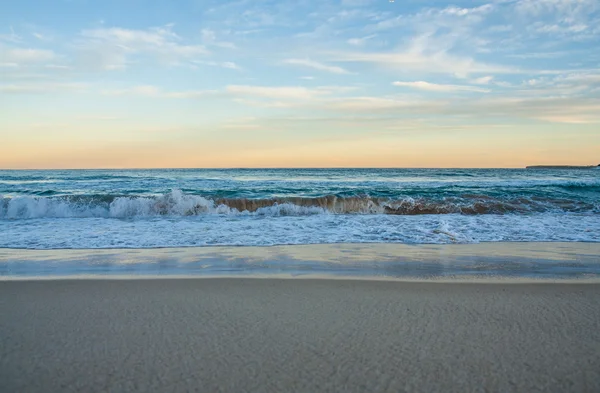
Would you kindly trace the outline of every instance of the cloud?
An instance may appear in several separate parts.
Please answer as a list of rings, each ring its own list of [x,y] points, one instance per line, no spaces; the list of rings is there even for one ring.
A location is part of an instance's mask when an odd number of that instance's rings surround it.
[[[434,92],[481,92],[485,93],[490,92],[490,90],[472,86],[457,85],[447,84],[436,84],[423,81],[407,82],[397,81],[392,83],[394,86],[405,87]]]
[[[419,32],[436,30],[442,28],[463,29],[469,25],[476,24],[482,21],[485,16],[493,11],[494,7],[491,3],[472,8],[462,8],[454,6],[449,6],[445,8],[426,8],[414,14],[401,14],[392,18],[385,19],[368,28],[372,30],[386,30],[395,28],[408,26]]]
[[[246,96],[277,99],[308,100],[331,92],[324,89],[311,89],[303,87],[283,86],[275,87],[240,85],[230,85],[226,87],[226,91],[232,95],[241,96]]]
[[[557,58],[569,55],[572,51],[556,51],[554,52],[530,52],[518,54],[512,54],[507,56],[520,59],[548,59]]]
[[[154,98],[188,99],[192,99],[203,98],[211,95],[215,95],[217,92],[213,90],[193,90],[174,92],[166,92],[156,86],[150,85],[141,85],[130,88],[124,89],[103,90],[101,94],[113,96],[138,96]]]
[[[490,46],[490,40],[482,31],[486,26],[485,22],[499,7],[494,4],[485,4],[480,6],[469,8],[450,6],[443,8],[426,7],[414,13],[408,14],[400,13],[393,17],[389,17],[366,26],[364,30],[381,36],[381,42],[397,42],[399,37],[401,43],[394,52],[394,56],[382,60],[401,68],[410,67],[411,70],[425,67],[426,73],[432,69],[444,69],[444,62],[455,68],[449,73],[460,73],[481,72],[480,68],[509,68],[477,62],[471,55],[475,53],[488,53],[492,50]],[[359,44],[363,41],[357,40],[351,44]]]
[[[320,104],[320,106],[336,112],[342,112],[345,116],[348,114],[355,115],[360,113],[365,114],[374,115],[381,118],[398,118],[406,116],[414,117],[416,115],[427,117],[431,115],[438,116],[444,114],[445,109],[449,104],[447,100],[433,99],[426,99],[411,97],[383,96],[384,97],[372,96],[356,96],[350,97],[336,98]]]
[[[490,27],[486,30],[489,32],[498,33],[504,33],[512,31],[515,28],[511,25],[495,25]]]
[[[575,19],[575,17],[592,13],[599,9],[600,6],[596,0],[518,0],[515,6],[516,11],[524,15],[531,16],[539,16],[547,14],[557,14],[567,21]]]
[[[241,68],[236,64],[237,63],[226,61],[228,62],[224,62],[220,63],[223,68],[236,69],[236,70]]]
[[[367,6],[373,3],[374,0],[342,0],[341,3],[342,6],[351,7],[360,7]]]
[[[236,45],[232,42],[222,41],[217,40],[217,35],[215,31],[210,29],[202,29],[201,32],[202,40],[205,45],[215,46],[218,47],[230,49],[235,49]]]
[[[482,114],[489,118],[503,119],[502,124],[520,123],[524,119],[547,122],[575,124],[591,124],[600,123],[600,100],[596,98],[574,97],[549,97],[545,96],[517,97],[511,96],[499,97],[493,96],[472,98],[464,97],[450,100],[436,99],[418,99],[403,97],[358,96],[328,99],[318,103],[319,108],[324,108],[345,113],[376,113],[380,116],[398,117],[419,115],[423,118],[431,117],[453,119],[459,118],[462,124],[467,119],[480,119]]]
[[[124,118],[119,116],[105,115],[81,115],[76,117],[76,120],[93,121],[114,121],[123,120]]]
[[[347,86],[321,86],[313,88],[309,88],[296,86],[262,86],[240,85],[230,85],[225,88],[224,94],[232,98],[234,102],[254,107],[267,108],[315,108],[325,103],[335,99],[336,95],[342,94],[356,89],[355,87]]]
[[[578,124],[585,124],[600,123],[600,118],[597,116],[588,116],[584,115],[584,116],[578,115],[580,116],[566,115],[543,115],[535,117],[539,120],[555,123]]]
[[[556,97],[584,96],[587,94],[591,95],[596,88],[600,87],[600,70],[582,70],[580,71],[568,71],[555,74],[550,76],[545,75],[535,78],[528,79],[523,82],[519,90],[513,92],[516,94],[529,96]]]
[[[591,98],[535,96],[533,97],[504,97],[485,99],[473,102],[469,105],[471,111],[484,111],[487,115],[517,118],[526,118],[558,123],[582,124],[587,123],[600,123],[600,100]],[[462,111],[459,107],[455,111]]]
[[[475,84],[482,85],[486,85],[490,83],[494,78],[493,76],[486,76],[478,78],[472,80],[471,82]]]
[[[19,43],[22,41],[22,37],[15,33],[15,32],[12,26],[10,26],[10,33],[6,34],[0,34],[0,41],[3,41],[15,43]]]
[[[242,85],[229,85],[219,90],[197,90],[175,91],[166,91],[154,85],[141,85],[122,89],[106,89],[101,91],[102,95],[113,96],[135,96],[153,98],[184,99],[197,99],[209,97],[232,98],[234,101],[254,106],[269,107],[287,107],[296,106],[298,102],[312,102],[321,98],[353,90],[353,87],[339,86],[323,86],[312,88],[293,86],[264,86]]]
[[[354,62],[373,63],[379,66],[405,72],[422,72],[436,74],[451,74],[462,77],[466,77],[470,74],[511,73],[519,73],[521,71],[512,67],[478,62],[471,58],[452,55],[444,51],[439,51],[431,53],[425,53],[421,48],[411,48],[407,50],[396,52],[344,52],[332,53],[331,57],[337,61],[344,62]]]
[[[89,85],[84,83],[28,83],[26,84],[16,84],[0,85],[0,93],[7,94],[38,94],[62,92],[82,92],[88,89]]]
[[[376,37],[377,36],[376,34],[372,34],[361,38],[352,38],[347,40],[347,43],[351,45],[357,46],[361,46],[363,45],[369,40]]]
[[[19,48],[4,48],[0,47],[0,63],[11,63],[19,65],[41,63],[55,60],[58,56],[51,50]]]
[[[593,37],[598,35],[600,31],[597,27],[600,22],[597,13],[600,8],[600,3],[596,0],[521,0],[516,2],[515,7],[516,14],[527,20],[534,18],[536,22],[528,24],[527,29],[535,33],[552,35],[569,36],[577,38]]]
[[[160,94],[160,90],[158,87],[150,85],[143,85],[130,88],[117,90],[103,90],[103,94],[108,95],[120,96],[125,95],[131,95],[152,96],[157,96]]]
[[[179,64],[181,60],[188,60],[207,55],[208,51],[201,45],[187,45],[181,43],[182,38],[172,31],[172,26],[168,25],[163,27],[158,27],[141,30],[136,30],[120,28],[102,28],[82,31],[77,46],[85,63],[89,65],[99,67],[106,70],[124,69],[129,63],[128,58],[135,55],[150,55],[156,58],[159,62],[170,65]]]
[[[211,66],[218,67],[235,70],[241,70],[242,68],[237,64],[235,62],[227,61],[222,62],[212,61],[195,60],[191,62],[194,64]]]
[[[307,59],[287,59],[282,62],[285,64],[295,65],[302,66],[322,71],[324,71],[336,74],[350,74],[350,72],[343,68],[335,66],[328,65]]]
[[[43,66],[45,67],[43,68],[54,70],[70,70],[73,68],[71,67],[66,65],[54,64],[47,64]]]

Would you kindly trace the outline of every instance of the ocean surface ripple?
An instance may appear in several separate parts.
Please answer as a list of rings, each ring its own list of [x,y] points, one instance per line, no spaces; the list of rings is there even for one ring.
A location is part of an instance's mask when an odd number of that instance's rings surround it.
[[[138,248],[222,245],[262,245],[354,242],[359,243],[387,242],[402,243],[468,243],[502,241],[600,241],[600,170],[438,169],[166,169],[162,170],[102,170],[0,171],[0,247],[45,249],[56,248],[102,248],[125,247]]]

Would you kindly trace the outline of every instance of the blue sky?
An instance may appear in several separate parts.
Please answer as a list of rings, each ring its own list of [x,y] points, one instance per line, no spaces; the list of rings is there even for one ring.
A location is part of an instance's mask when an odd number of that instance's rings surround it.
[[[0,14],[0,132],[5,143],[0,146],[0,167],[97,167],[196,166],[203,167],[280,166],[517,166],[533,163],[596,163],[600,156],[600,0],[396,1],[381,0],[303,1],[260,1],[22,0],[3,2]]]

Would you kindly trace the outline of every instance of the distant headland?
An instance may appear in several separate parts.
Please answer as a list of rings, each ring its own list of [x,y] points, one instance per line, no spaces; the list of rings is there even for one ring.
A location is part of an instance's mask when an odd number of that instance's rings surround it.
[[[527,169],[585,169],[600,168],[600,164],[596,166],[592,165],[586,166],[580,166],[560,165],[540,165],[526,166]]]

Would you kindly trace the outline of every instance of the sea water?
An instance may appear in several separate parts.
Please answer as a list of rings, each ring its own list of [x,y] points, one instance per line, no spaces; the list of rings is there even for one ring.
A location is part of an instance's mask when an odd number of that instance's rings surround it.
[[[493,242],[600,242],[600,169],[575,170],[561,169],[149,169],[137,170],[0,170],[0,248],[55,249],[196,247],[222,245],[251,246],[340,243],[386,243],[431,244]]]

